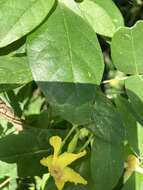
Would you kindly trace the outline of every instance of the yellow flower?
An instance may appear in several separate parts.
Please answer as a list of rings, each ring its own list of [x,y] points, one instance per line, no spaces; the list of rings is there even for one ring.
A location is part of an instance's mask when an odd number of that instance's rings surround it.
[[[54,154],[40,160],[40,163],[45,166],[48,167],[50,174],[54,177],[56,186],[57,186],[58,190],[62,190],[66,182],[72,182],[76,184],[78,184],[78,183],[86,185],[87,183],[87,181],[81,176],[71,168],[67,166],[76,160],[82,157],[86,154],[86,151],[81,152],[77,154],[64,152],[63,154],[60,154],[60,152],[62,144],[62,140],[61,138],[57,136],[54,136],[50,138],[50,144],[54,149]]]
[[[137,172],[143,174],[143,168],[139,165],[141,165],[141,163],[139,159],[140,158],[138,158],[134,155],[129,155],[127,161],[126,163],[125,161],[125,167],[126,169],[124,175],[124,183],[127,181],[132,174],[133,172]]]

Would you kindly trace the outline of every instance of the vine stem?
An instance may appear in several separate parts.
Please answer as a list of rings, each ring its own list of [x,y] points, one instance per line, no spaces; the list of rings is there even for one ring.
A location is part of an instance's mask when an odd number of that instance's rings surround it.
[[[4,187],[5,185],[11,181],[11,177],[8,178],[3,182],[0,184],[0,188]]]
[[[111,79],[103,81],[102,80],[102,84],[106,84],[116,80],[119,81],[125,80],[129,78],[127,75],[126,77],[118,78]]]
[[[94,134],[91,134],[88,139],[85,143],[80,149],[79,152],[82,152],[84,149],[85,151],[85,149],[89,144],[92,139],[93,135]]]
[[[64,139],[62,143],[62,147],[61,145],[62,148],[65,144],[67,140],[75,129],[79,126],[77,125],[73,125],[73,126],[68,133]]]

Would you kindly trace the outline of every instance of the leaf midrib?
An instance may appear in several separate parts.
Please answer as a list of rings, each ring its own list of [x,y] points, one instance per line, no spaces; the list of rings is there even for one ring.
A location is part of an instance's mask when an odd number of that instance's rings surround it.
[[[44,149],[42,150],[32,151],[24,153],[16,154],[9,156],[0,156],[1,161],[2,160],[7,159],[11,159],[16,157],[20,157],[29,156],[31,155],[45,153],[50,151],[46,149]]]

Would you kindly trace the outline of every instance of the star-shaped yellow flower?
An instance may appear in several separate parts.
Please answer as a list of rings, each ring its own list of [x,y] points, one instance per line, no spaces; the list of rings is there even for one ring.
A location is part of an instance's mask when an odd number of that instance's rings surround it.
[[[124,183],[127,181],[132,174],[133,172],[137,172],[143,174],[143,168],[139,165],[141,165],[141,163],[139,159],[140,158],[138,158],[134,155],[129,155],[127,161],[126,163],[125,161],[125,170],[126,168],[124,175]]]
[[[72,182],[76,184],[80,183],[81,184],[86,185],[87,183],[87,181],[81,176],[71,168],[67,166],[79,158],[83,157],[86,153],[86,151],[81,152],[77,154],[73,153],[64,152],[64,153],[59,155],[61,149],[62,143],[62,139],[58,136],[54,136],[50,138],[50,145],[53,146],[54,150],[54,154],[40,160],[40,163],[45,166],[48,167],[50,174],[54,177],[56,186],[57,186],[58,190],[62,190],[66,182]]]

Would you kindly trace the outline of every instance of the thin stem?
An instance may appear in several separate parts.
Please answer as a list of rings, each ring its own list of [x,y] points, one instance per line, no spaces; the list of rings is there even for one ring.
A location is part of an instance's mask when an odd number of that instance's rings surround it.
[[[91,134],[88,139],[85,143],[80,149],[79,152],[82,152],[84,149],[85,151],[85,149],[89,144],[93,137],[93,134]]]
[[[73,126],[68,133],[64,139],[62,143],[62,148],[64,146],[67,140],[75,129],[79,126],[77,125],[73,125]]]
[[[111,79],[103,81],[102,80],[102,84],[106,84],[116,80],[119,81],[125,80],[129,78],[127,75],[126,77],[118,78]]]
[[[0,188],[4,187],[5,185],[11,181],[11,178],[10,177],[5,180],[5,181],[0,184]]]
[[[23,123],[24,121],[15,115],[14,111],[8,106],[7,105],[0,97],[0,115],[2,116],[7,120],[14,125],[17,130],[18,131],[24,130],[23,129]]]

